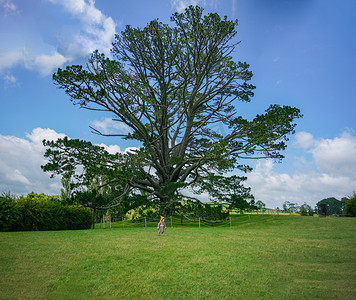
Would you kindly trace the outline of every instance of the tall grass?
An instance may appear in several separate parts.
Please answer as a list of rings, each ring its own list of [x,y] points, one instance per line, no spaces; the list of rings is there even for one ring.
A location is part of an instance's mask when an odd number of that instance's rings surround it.
[[[158,237],[154,227],[132,227],[78,231],[24,232],[0,233],[0,299],[144,299],[297,299],[356,299],[356,218],[320,218],[293,216],[279,216],[264,222],[247,223],[233,227],[210,227],[182,226],[168,227],[165,237]]]

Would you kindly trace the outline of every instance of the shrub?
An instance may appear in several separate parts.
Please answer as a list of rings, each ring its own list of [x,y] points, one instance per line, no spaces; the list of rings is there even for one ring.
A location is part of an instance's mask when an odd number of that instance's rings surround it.
[[[0,231],[8,231],[12,230],[16,223],[18,219],[18,213],[16,205],[16,197],[9,192],[7,193],[2,193],[0,197]]]

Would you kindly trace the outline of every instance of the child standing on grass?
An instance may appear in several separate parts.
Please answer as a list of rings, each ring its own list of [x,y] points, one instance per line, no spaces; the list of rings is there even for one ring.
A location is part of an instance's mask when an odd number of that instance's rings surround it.
[[[161,218],[160,222],[159,222],[157,227],[158,231],[158,235],[159,237],[162,233],[162,237],[164,232],[166,228],[166,227],[164,219],[165,219],[162,215]]]

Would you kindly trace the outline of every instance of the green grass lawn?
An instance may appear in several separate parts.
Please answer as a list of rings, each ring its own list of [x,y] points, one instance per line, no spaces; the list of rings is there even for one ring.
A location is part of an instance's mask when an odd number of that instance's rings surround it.
[[[227,226],[218,227],[176,226],[170,228],[169,221],[165,237],[158,237],[155,228],[138,226],[76,231],[0,233],[0,299],[202,299],[356,299],[356,218],[278,216],[258,222],[246,223],[231,228]]]

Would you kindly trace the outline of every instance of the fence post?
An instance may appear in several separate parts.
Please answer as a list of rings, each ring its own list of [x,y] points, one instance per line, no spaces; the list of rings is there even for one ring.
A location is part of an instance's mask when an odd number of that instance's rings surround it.
[[[171,228],[173,228],[172,221],[172,216],[170,216],[171,222]]]
[[[230,221],[230,229],[232,227],[231,218],[232,217],[229,217]]]
[[[103,214],[103,227],[105,230],[105,219]]]
[[[249,216],[249,226],[251,224],[250,215]]]
[[[112,228],[111,225],[112,227],[111,222],[111,214],[110,217],[110,229]]]
[[[122,217],[122,223],[124,229],[124,217]]]
[[[200,227],[200,220],[201,218],[199,216],[199,229]]]
[[[146,222],[146,217],[144,217],[145,221],[145,227],[147,227]]]

